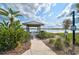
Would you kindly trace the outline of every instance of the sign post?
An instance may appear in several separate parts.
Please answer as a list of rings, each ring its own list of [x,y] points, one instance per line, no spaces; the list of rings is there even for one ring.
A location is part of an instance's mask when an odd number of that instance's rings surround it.
[[[73,40],[72,45],[72,53],[74,56],[75,52],[75,32],[76,28],[75,23],[75,11],[73,11],[72,14],[72,18],[73,22],[72,20],[72,25],[73,37],[72,35],[73,39],[72,42]]]

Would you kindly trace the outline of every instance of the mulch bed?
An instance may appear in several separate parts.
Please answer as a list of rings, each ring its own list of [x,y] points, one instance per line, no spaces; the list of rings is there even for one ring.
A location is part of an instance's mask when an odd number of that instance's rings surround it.
[[[0,52],[0,55],[20,55],[26,51],[26,50],[30,49],[31,43],[32,42],[28,42],[24,43],[21,47],[17,47],[13,50],[8,51],[4,52]]]

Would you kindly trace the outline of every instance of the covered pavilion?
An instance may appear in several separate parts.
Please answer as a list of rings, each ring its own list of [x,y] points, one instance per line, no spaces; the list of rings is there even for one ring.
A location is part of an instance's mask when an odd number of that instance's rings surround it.
[[[41,26],[45,25],[44,24],[44,23],[38,20],[33,20],[29,21],[22,24],[26,26],[26,29],[29,33],[30,31],[30,27],[37,27],[37,32],[41,31]]]

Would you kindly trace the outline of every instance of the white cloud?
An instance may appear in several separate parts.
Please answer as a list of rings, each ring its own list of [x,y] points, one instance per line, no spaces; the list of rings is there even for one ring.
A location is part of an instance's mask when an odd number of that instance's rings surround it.
[[[26,3],[22,4],[24,3],[17,4],[13,3],[14,4],[8,4],[9,8],[11,5],[11,7],[15,7],[15,8],[20,10],[21,14],[29,18],[35,17],[36,13],[40,10],[42,9],[42,7],[45,9],[43,13],[45,14],[44,17],[46,15],[51,16],[52,15],[51,12],[51,3],[50,4],[48,3]],[[55,3],[52,4],[53,6],[53,7],[57,4]],[[37,15],[37,17],[38,17],[38,16]],[[40,16],[40,18],[41,18],[41,17]]]
[[[55,7],[57,4],[58,3],[53,3],[53,7]]]
[[[68,4],[66,8],[58,15],[57,16],[58,18],[68,15],[70,13],[71,9],[73,3],[69,3],[71,4]]]
[[[42,13],[46,13],[50,12],[51,8],[51,4],[47,4],[45,7],[45,11]]]
[[[15,4],[16,6],[19,9],[24,16],[28,17],[28,18],[33,18],[33,19],[36,19],[39,20],[39,19],[44,22],[43,20],[46,18],[41,18],[42,17],[36,16],[36,13],[40,10],[41,10],[42,7],[44,7],[45,8],[45,13],[46,13],[50,11],[50,6],[51,6],[51,4],[47,4],[47,3],[46,4],[40,3],[37,4],[37,3],[32,4],[31,2],[30,4],[27,3],[26,4]],[[19,6],[21,6],[19,7]],[[42,20],[42,19],[44,19]],[[38,18],[38,19],[37,18]],[[46,22],[45,23],[46,23]]]

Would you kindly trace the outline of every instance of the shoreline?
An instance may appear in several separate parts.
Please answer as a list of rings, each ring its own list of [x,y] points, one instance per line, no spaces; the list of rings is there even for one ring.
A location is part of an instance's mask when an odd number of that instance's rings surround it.
[[[53,31],[49,30],[45,32],[56,33],[64,33],[66,31],[62,30],[51,30]],[[66,30],[69,32],[67,33],[72,33],[72,31],[70,30]],[[79,33],[79,30],[78,30],[76,31],[75,32],[75,33]]]

